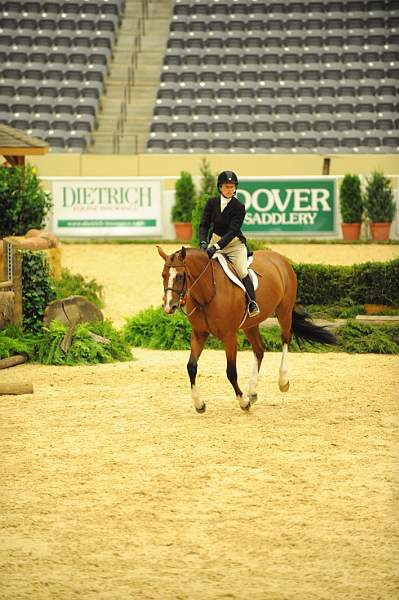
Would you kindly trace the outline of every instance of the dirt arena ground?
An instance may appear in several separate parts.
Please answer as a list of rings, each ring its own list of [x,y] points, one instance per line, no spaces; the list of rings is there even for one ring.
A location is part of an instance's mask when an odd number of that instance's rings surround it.
[[[280,394],[277,383],[280,354],[265,355],[257,403],[248,414],[240,410],[225,376],[224,352],[206,350],[200,360],[198,383],[208,411],[199,416],[192,407],[185,367],[189,353],[135,350],[132,362],[86,367],[52,367],[24,364],[1,372],[1,381],[33,381],[34,395],[1,397],[1,474],[0,599],[28,600],[133,600],[393,600],[399,598],[398,449],[399,358],[394,356],[292,353],[289,360],[291,388],[288,394]],[[161,297],[160,260],[153,245],[94,246],[64,245],[62,264],[105,285],[106,314],[120,327],[125,318],[149,305],[158,305]],[[275,248],[296,260],[342,264],[397,257],[398,246],[287,246]],[[252,353],[242,352],[238,361],[239,380],[245,390],[251,371]]]

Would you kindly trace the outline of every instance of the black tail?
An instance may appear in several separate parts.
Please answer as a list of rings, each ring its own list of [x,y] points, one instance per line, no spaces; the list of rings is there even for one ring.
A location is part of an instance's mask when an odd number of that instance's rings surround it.
[[[311,343],[318,343],[332,345],[336,345],[338,342],[334,334],[327,330],[325,326],[319,326],[314,323],[308,313],[301,308],[297,307],[294,307],[292,315],[292,331],[299,345],[304,341],[307,341]]]

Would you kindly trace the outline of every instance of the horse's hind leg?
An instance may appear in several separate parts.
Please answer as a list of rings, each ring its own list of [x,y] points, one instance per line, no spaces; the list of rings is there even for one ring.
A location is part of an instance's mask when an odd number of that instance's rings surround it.
[[[257,401],[257,387],[259,379],[259,374],[261,365],[264,355],[264,345],[259,328],[257,325],[249,329],[244,330],[245,335],[251,344],[254,355],[254,359],[251,378],[249,383],[248,394],[250,402],[253,403]]]
[[[288,365],[288,350],[292,335],[292,305],[289,305],[288,302],[284,302],[277,307],[275,312],[281,329],[281,337],[283,346],[282,355],[279,371],[279,387],[280,391],[287,392],[289,388]]]
[[[198,389],[196,385],[197,363],[209,335],[207,332],[201,332],[192,330],[191,337],[191,351],[188,364],[187,362],[187,369],[190,379],[192,399],[197,412],[202,413],[206,411],[206,406],[204,402],[200,400]]]
[[[226,368],[227,377],[234,389],[240,406],[244,410],[249,410],[250,406],[250,399],[244,399],[242,392],[238,385],[236,364],[237,352],[237,338],[235,333],[224,339],[224,343],[225,351],[227,362],[227,370]]]

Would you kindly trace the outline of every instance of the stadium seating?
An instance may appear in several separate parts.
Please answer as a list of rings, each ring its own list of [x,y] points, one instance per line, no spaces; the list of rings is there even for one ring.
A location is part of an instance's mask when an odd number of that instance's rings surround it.
[[[88,147],[96,122],[96,114],[99,107],[110,58],[124,10],[125,0],[109,0],[98,2],[82,0],[24,1],[0,0],[1,19],[0,24],[0,122],[22,129],[28,133],[47,140],[51,145],[52,151],[82,152]]]
[[[176,0],[170,28],[147,147],[148,152],[346,152],[396,152],[398,148],[399,21],[397,0],[359,0],[318,2],[311,0],[276,2],[272,1],[242,0],[231,2],[214,2],[210,0]],[[177,127],[180,118],[185,127]]]

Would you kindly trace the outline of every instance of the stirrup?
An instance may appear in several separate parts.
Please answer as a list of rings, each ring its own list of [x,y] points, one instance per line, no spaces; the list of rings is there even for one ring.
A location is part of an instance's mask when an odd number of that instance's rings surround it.
[[[248,315],[250,318],[253,317],[258,316],[256,315],[260,314],[260,310],[257,304],[254,300],[250,300],[248,304]]]

